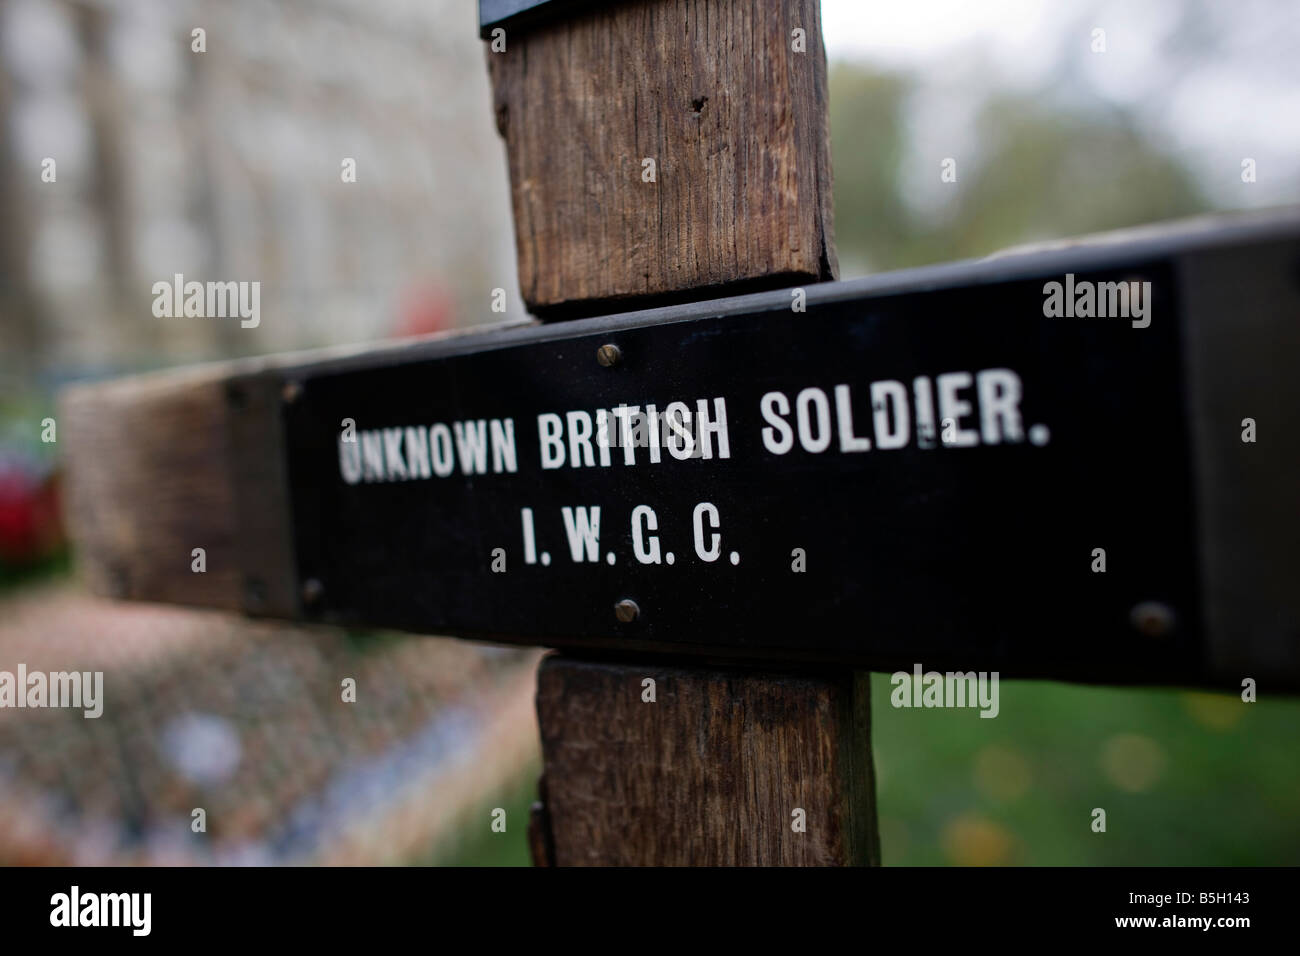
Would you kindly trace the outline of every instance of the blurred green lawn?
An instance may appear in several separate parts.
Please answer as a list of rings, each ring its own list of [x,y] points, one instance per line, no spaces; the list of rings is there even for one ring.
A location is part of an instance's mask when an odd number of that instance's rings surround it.
[[[1300,762],[1296,758],[1300,700],[1271,695],[1265,682],[1256,703],[1244,703],[1239,696],[1168,690],[1098,688],[1043,682],[1002,681],[1000,716],[985,720],[974,710],[892,708],[888,675],[873,676],[873,737],[876,759],[883,859],[886,864],[1183,865],[1294,865],[1300,862]],[[1093,808],[1106,810],[1106,833],[1091,831]]]

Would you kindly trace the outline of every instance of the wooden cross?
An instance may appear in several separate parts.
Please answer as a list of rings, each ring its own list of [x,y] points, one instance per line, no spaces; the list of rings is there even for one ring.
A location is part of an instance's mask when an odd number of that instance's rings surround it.
[[[71,523],[84,576],[99,592],[295,620],[387,627],[560,648],[540,666],[537,695],[544,771],[530,838],[539,864],[878,864],[867,671],[930,672],[1240,688],[1246,678],[1280,689],[1300,687],[1300,523],[1289,479],[1298,471],[1300,216],[1293,210],[1238,221],[1197,223],[1099,242],[835,283],[824,65],[817,0],[635,0],[602,6],[483,0],[482,28],[510,170],[522,296],[538,322],[382,346],[243,361],[76,389],[63,398]],[[202,546],[209,572],[188,574],[190,549]]]

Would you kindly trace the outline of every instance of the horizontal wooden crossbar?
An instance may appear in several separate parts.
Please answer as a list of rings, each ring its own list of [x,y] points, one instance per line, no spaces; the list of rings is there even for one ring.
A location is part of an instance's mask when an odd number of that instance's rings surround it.
[[[996,670],[1007,676],[1237,687],[1247,677],[1279,687],[1300,687],[1300,510],[1295,505],[1300,397],[1300,214],[1295,209],[1237,219],[1209,219],[977,261],[548,326],[529,325],[363,350],[231,364],[74,389],[64,397],[62,430],[69,447],[70,521],[86,576],[97,589],[125,597],[231,608],[262,615],[574,648],[607,655],[660,653],[737,661],[826,662],[875,669]],[[193,548],[205,548],[207,572],[191,572]]]

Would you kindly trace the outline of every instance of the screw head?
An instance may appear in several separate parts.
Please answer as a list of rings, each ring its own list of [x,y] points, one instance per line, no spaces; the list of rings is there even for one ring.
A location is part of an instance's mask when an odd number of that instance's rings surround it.
[[[621,359],[621,351],[617,345],[607,343],[599,347],[597,351],[597,360],[600,365],[604,367],[611,367],[617,364]]]
[[[301,384],[296,381],[288,381],[283,385],[282,392],[283,401],[287,404],[293,404],[301,397],[303,389]]]
[[[1130,612],[1130,620],[1133,627],[1140,633],[1149,638],[1162,638],[1169,635],[1175,627],[1175,614],[1169,606],[1161,602],[1149,601],[1137,604]]]
[[[614,610],[617,619],[623,623],[629,623],[635,620],[639,615],[639,607],[636,602],[630,599],[623,599],[616,603]]]

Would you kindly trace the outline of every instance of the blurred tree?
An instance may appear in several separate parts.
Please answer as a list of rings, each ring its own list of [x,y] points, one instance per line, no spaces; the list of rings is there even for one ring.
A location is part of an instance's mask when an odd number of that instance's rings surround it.
[[[904,159],[903,107],[909,84],[902,76],[875,73],[855,65],[839,63],[832,67],[830,78],[830,104],[836,240],[838,252],[846,274],[864,271],[866,264],[887,263],[890,245],[914,229],[901,197],[899,171]]]
[[[1059,238],[1179,217],[1204,211],[1207,207],[1190,174],[1146,139],[1123,113],[1087,115],[1063,113],[1041,105],[1037,99],[1005,97],[990,101],[978,120],[978,135],[986,156],[957,195],[953,216],[947,226],[929,232],[917,252],[944,259],[984,254],[1013,243]]]
[[[938,217],[911,207],[902,196],[904,163],[921,161],[908,155],[904,114],[912,83],[905,77],[877,74],[856,65],[838,64],[831,72],[831,120],[837,242],[846,275],[984,255],[1013,244],[1065,237],[1193,214],[1209,208],[1189,172],[1163,152],[1126,113],[1069,110],[1034,96],[1000,94],[986,101],[977,115],[974,134],[979,153],[962,162],[959,181]],[[936,159],[934,181],[940,186]]]

